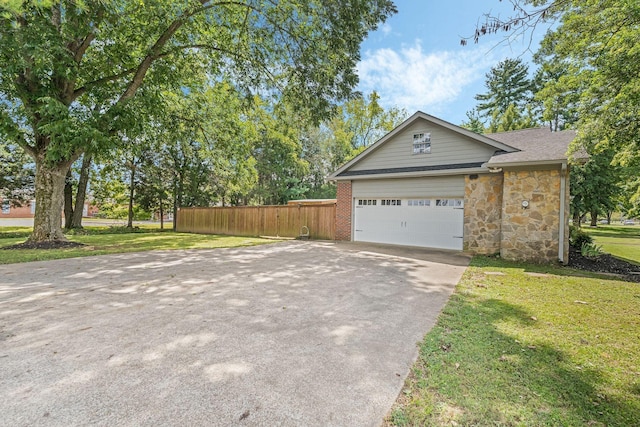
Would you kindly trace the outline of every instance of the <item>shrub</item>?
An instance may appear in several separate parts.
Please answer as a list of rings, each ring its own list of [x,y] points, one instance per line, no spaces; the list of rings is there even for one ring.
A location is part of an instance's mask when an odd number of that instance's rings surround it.
[[[580,228],[572,225],[570,228],[570,236],[569,238],[571,246],[582,249],[584,244],[593,244],[593,238],[588,234]]]
[[[587,258],[596,259],[602,255],[604,253],[601,246],[591,243],[584,243],[581,247],[581,254],[582,256]]]

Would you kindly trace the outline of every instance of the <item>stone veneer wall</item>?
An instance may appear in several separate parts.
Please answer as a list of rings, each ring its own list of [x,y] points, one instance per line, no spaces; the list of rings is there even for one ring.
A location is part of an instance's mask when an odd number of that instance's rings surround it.
[[[337,181],[336,222],[335,240],[344,240],[349,241],[351,240],[352,220],[352,185],[351,181]]]
[[[465,177],[464,224],[464,234],[463,250],[477,254],[495,254],[500,252],[503,181],[503,174],[490,174],[476,175],[475,180],[468,175]]]
[[[560,190],[560,170],[526,170],[522,171],[504,171],[504,186],[502,208],[502,221],[501,257],[512,260],[524,260],[542,262],[558,261]],[[522,200],[530,201],[528,209],[523,209]]]

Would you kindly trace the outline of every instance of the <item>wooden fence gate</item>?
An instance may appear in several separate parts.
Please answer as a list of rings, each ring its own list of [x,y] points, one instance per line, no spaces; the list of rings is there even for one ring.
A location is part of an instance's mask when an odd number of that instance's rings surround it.
[[[264,236],[297,237],[306,231],[302,228],[307,227],[310,239],[335,240],[335,221],[336,209],[335,205],[299,206],[252,206],[230,207],[190,208],[179,208],[176,220],[176,228],[178,232],[186,232],[204,234],[218,234],[242,236]]]

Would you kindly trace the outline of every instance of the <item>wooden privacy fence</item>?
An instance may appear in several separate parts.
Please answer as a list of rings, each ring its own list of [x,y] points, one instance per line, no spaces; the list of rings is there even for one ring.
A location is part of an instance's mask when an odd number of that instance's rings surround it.
[[[266,236],[297,237],[306,231],[302,227],[308,227],[309,239],[335,240],[335,219],[336,209],[335,205],[307,206],[253,206],[231,207],[191,208],[180,208],[176,220],[177,232],[185,232],[207,234],[219,234],[243,236]]]

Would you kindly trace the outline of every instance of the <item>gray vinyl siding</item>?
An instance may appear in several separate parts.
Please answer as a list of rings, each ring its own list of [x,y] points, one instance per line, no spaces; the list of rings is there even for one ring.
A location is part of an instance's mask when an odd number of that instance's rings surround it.
[[[385,143],[379,148],[348,169],[351,171],[383,169],[393,168],[442,165],[481,162],[487,162],[497,149],[473,140],[450,130],[421,119],[417,119],[415,123]],[[413,133],[431,132],[431,152],[423,154],[413,154]]]
[[[464,197],[465,190],[464,185],[465,185],[464,176],[458,176],[435,177],[415,178],[404,178],[372,180],[356,180],[352,181],[352,195],[354,198],[363,197],[394,197],[399,198],[422,197]]]

